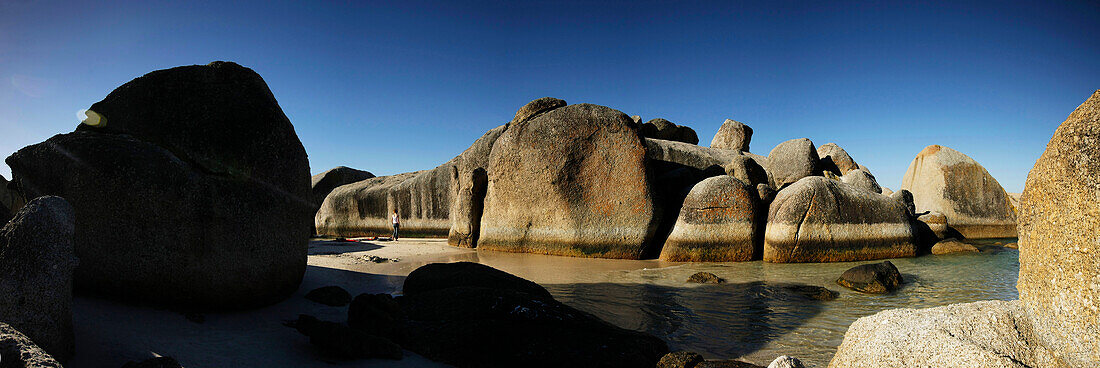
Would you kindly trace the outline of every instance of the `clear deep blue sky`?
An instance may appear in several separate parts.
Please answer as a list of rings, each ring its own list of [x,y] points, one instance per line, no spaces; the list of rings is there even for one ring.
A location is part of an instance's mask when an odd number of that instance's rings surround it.
[[[78,111],[103,98],[118,85],[156,69],[228,59],[252,68],[264,77],[308,151],[313,174],[341,164],[383,175],[432,168],[460,153],[487,130],[509,120],[517,109],[532,99],[551,95],[573,103],[596,103],[648,119],[660,117],[695,128],[705,146],[726,117],[753,126],[752,152],[763,154],[785,139],[808,137],[818,145],[835,141],[874,172],[882,184],[897,190],[909,162],[925,145],[944,144],[976,158],[1009,192],[1020,192],[1027,174],[1059,123],[1100,85],[1100,6],[1097,2],[1011,2],[929,5],[877,2],[714,2],[632,1],[596,3],[566,1],[441,3],[412,1],[303,3],[194,1],[165,4],[0,0],[0,156],[75,128]],[[0,165],[0,174],[10,178],[10,168]]]

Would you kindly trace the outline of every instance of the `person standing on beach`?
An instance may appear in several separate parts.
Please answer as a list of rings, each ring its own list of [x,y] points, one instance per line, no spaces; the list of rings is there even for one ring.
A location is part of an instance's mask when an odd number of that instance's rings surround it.
[[[393,213],[392,218],[393,233],[392,238],[394,241],[398,240],[399,220],[399,216],[397,210],[395,209]]]

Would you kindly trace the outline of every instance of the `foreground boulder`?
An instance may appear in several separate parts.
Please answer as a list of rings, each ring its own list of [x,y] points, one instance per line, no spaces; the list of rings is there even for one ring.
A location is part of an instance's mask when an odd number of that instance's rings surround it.
[[[785,263],[808,262],[835,262],[907,257],[914,257],[917,252],[914,236],[907,211],[901,203],[890,198],[823,177],[816,176],[805,178],[779,192],[770,206],[764,240],[763,259],[768,262]]]
[[[850,326],[829,367],[836,368],[923,367],[996,367],[1017,368],[1066,366],[1055,359],[1052,352],[1038,344],[1039,338],[1018,301],[983,301],[925,309],[892,309],[859,319]]]
[[[698,144],[699,140],[695,131],[691,127],[677,125],[661,118],[655,118],[641,125],[639,129],[642,136],[649,138],[681,142],[694,145]]]
[[[75,275],[76,288],[146,302],[217,308],[240,308],[269,304],[285,298],[297,289],[305,270],[312,204],[308,160],[297,135],[260,75],[235,63],[217,62],[202,66],[186,66],[153,72],[128,82],[91,107],[88,120],[75,132],[55,136],[43,143],[21,149],[6,160],[14,174],[14,184],[26,198],[55,194],[67,199],[75,209],[76,254],[81,259]]]
[[[771,186],[777,190],[781,190],[786,186],[808,176],[822,175],[819,165],[819,158],[812,142],[805,138],[787,140],[779,144],[768,155],[766,167]]]
[[[903,281],[901,274],[895,266],[889,261],[873,264],[866,264],[854,267],[844,272],[837,281],[838,284],[847,288],[864,293],[878,294],[891,292],[899,288]]]
[[[489,159],[488,185],[478,247],[492,250],[573,256],[634,259],[641,258],[656,229],[658,220],[647,173],[645,145],[625,114],[603,106],[580,104],[555,109],[509,126],[495,143]]]
[[[47,368],[62,368],[61,364],[22,333],[6,323],[0,323],[0,362],[6,367]]]
[[[967,238],[995,238],[1016,236],[1016,216],[1007,194],[997,181],[979,164],[971,158],[953,149],[937,145],[932,145],[923,149],[914,159],[903,177],[902,188],[912,192],[917,213],[928,211],[938,211],[945,215],[953,228]]]
[[[708,262],[725,262],[748,261],[758,258],[760,254],[756,247],[758,236],[757,218],[759,213],[757,195],[754,190],[735,178],[727,175],[722,175],[705,179],[694,186],[686,198],[678,218],[661,251],[660,259],[665,261]]]
[[[74,337],[72,319],[72,294],[73,272],[78,262],[74,252],[74,218],[72,207],[62,198],[50,196],[34,199],[21,209],[9,223],[0,230],[0,296],[0,320],[21,331],[37,344],[60,361],[67,361],[74,353]],[[0,359],[6,359],[7,355],[0,355]]]
[[[472,283],[453,282],[442,288],[409,288],[407,283],[424,283],[419,278],[443,279],[433,274],[436,266],[424,271],[414,271],[406,280],[405,295],[396,299],[408,318],[404,330],[408,335],[400,341],[403,347],[428,358],[461,367],[653,367],[668,350],[664,341],[647,334],[618,328],[591,315],[557,302],[544,289],[531,293],[529,286],[521,283],[506,283],[475,281],[496,279],[499,271],[480,265],[468,263],[462,266]]]
[[[339,166],[316,175],[312,176],[311,180],[312,186],[312,198],[318,208],[330,192],[334,189],[339,186],[357,182],[375,177],[372,173],[343,166]]]
[[[1100,144],[1100,90],[1081,105],[1058,127],[1043,153],[1028,176],[1020,202],[1019,227],[1020,273],[1017,288],[1020,293],[1020,301],[1031,318],[1040,341],[1068,366],[1088,366],[1100,361],[1100,246],[1096,238],[1100,225]]]
[[[362,359],[377,358],[399,360],[403,358],[402,348],[388,339],[376,336],[340,323],[319,320],[311,315],[300,315],[297,320],[289,322],[285,325],[296,329],[300,333],[310,338],[310,343],[324,354],[336,359]]]
[[[748,153],[753,131],[748,125],[730,119],[726,119],[721,126],[713,138],[710,147],[713,148],[744,151]]]

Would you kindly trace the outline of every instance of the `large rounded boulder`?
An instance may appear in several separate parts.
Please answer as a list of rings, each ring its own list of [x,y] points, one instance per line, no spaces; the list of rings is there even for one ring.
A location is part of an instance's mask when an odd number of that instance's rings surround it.
[[[753,132],[752,128],[742,123],[730,119],[726,119],[721,126],[718,131],[712,139],[710,146],[712,148],[725,149],[732,150],[749,151],[749,148]]]
[[[252,70],[233,63],[217,62],[201,66],[187,66],[152,72],[119,87],[87,112],[88,118],[76,132],[54,136],[43,143],[21,149],[7,159],[16,188],[27,198],[49,195],[62,196],[72,204],[76,217],[76,254],[81,259],[75,275],[76,288],[138,301],[217,308],[238,308],[270,304],[295,292],[304,273],[313,204],[308,159],[293,127],[261,77]]]
[[[348,184],[357,182],[375,177],[372,173],[344,166],[339,166],[316,175],[312,176],[311,180],[312,190],[312,197],[317,207],[321,205],[328,194],[337,187]]]
[[[72,206],[63,199],[52,195],[32,200],[18,212],[0,231],[0,296],[0,320],[23,332],[39,346],[61,361],[67,361],[74,353],[74,337],[72,317],[72,294],[73,272],[78,262],[74,250],[74,218]]]
[[[494,250],[574,256],[636,259],[642,257],[658,223],[646,166],[646,146],[626,114],[606,107],[588,104],[578,104],[558,108],[510,125],[496,141],[489,158],[488,184],[477,247]]]
[[[938,145],[932,145],[923,149],[910,164],[903,178],[902,188],[912,192],[917,213],[928,211],[938,211],[945,215],[953,228],[967,238],[995,238],[1016,236],[1016,216],[1007,194],[998,182],[983,167],[970,157],[956,150]]]
[[[808,262],[835,262],[907,257],[916,256],[917,249],[907,210],[901,203],[885,196],[822,177],[815,176],[802,179],[779,192],[770,206],[764,241],[763,259],[768,262],[785,263]]]
[[[734,177],[722,175],[705,179],[694,186],[686,197],[677,220],[661,251],[660,259],[668,261],[708,262],[749,261],[760,255],[756,249],[758,202],[756,191]]]
[[[675,124],[665,119],[657,118],[649,121],[643,124],[639,127],[641,135],[649,138],[681,142],[696,145],[699,141],[697,134],[692,128]]]
[[[1070,366],[1091,366],[1100,361],[1100,278],[1100,242],[1096,236],[1100,225],[1100,144],[1100,91],[1097,91],[1071,114],[1058,128],[1028,176],[1020,202],[1019,229],[1020,272],[1017,286],[1021,302],[1034,323],[1037,336]]]
[[[813,142],[806,138],[799,138],[786,141],[781,143],[772,149],[767,158],[766,167],[771,186],[777,190],[781,190],[786,186],[808,176],[820,175],[819,158]]]

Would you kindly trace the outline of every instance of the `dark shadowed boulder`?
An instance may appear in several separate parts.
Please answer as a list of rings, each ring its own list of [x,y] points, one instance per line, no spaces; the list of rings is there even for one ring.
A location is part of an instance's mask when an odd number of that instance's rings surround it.
[[[403,356],[402,348],[388,339],[376,336],[340,323],[319,320],[313,316],[305,315],[299,315],[298,319],[287,323],[288,327],[295,328],[300,334],[310,337],[310,343],[325,355],[339,359],[362,359],[375,358],[401,360]]]
[[[715,284],[723,283],[725,280],[712,273],[706,272],[699,272],[692,275],[688,278],[687,282],[692,283]]]
[[[45,351],[39,347],[25,335],[8,324],[0,322],[0,367],[9,368],[60,368],[63,366]]]
[[[25,205],[25,200],[15,191],[8,188],[9,182],[2,176],[0,176],[0,224],[7,223],[16,212]]]
[[[768,156],[766,166],[771,186],[780,191],[786,186],[808,176],[820,175],[819,158],[813,143],[808,138],[801,138],[784,141],[771,150]]]
[[[76,214],[76,253],[80,259],[75,278],[76,288],[131,300],[212,308],[240,308],[269,304],[287,297],[297,289],[305,269],[312,208],[308,160],[297,135],[261,77],[253,71],[233,63],[217,62],[202,66],[188,66],[156,71],[128,82],[91,107],[90,116],[98,116],[98,124],[86,123],[75,132],[56,136],[43,143],[23,148],[6,160],[14,174],[14,184],[25,196],[58,195],[70,201]]]
[[[857,170],[860,168],[845,150],[834,143],[827,143],[816,149],[818,156],[823,162],[829,162],[825,164],[839,176],[842,176],[853,170]]]
[[[317,208],[323,203],[325,197],[334,189],[339,186],[357,182],[375,177],[372,173],[343,166],[339,166],[316,175],[312,176],[311,180],[312,184],[312,197]]]
[[[1045,150],[1029,174],[1020,200],[1019,227],[1020,274],[1017,286],[1022,304],[1034,323],[1037,336],[1068,366],[1094,366],[1100,359],[1100,248],[1097,234],[1100,227],[1100,118],[1100,90],[1096,92],[1070,114],[1054,133]],[[953,228],[956,221],[948,215]]]
[[[527,120],[510,125],[494,144],[489,160],[488,185],[477,247],[493,250],[588,257],[636,259],[642,257],[657,228],[658,220],[647,169],[645,145],[625,114],[603,106],[580,104],[555,109]]]
[[[349,292],[339,286],[332,285],[318,288],[312,290],[305,295],[306,299],[322,304],[333,306],[343,306],[349,304],[352,300]]]
[[[730,119],[726,119],[721,126],[716,134],[713,138],[710,147],[713,148],[744,151],[748,152],[753,132],[752,128],[742,123]]]
[[[453,263],[433,263],[418,268],[409,274],[404,282],[403,293],[407,295],[411,295],[432,290],[463,286],[473,286],[504,290],[514,290],[542,298],[551,298],[551,296],[541,285],[482,264],[470,262],[455,262]]]
[[[783,288],[790,292],[812,299],[827,301],[835,300],[839,295],[839,293],[820,286],[804,285],[795,284],[795,285],[784,286]]]
[[[421,289],[405,285],[406,295],[396,298],[408,319],[404,330],[408,336],[401,341],[402,346],[425,357],[460,367],[653,367],[668,350],[667,345],[659,339],[647,334],[616,327],[593,316],[544,296],[549,294],[544,290],[533,294],[520,290],[532,290],[526,287],[487,288],[485,283],[460,283],[450,287]],[[487,273],[472,279],[495,279],[500,271],[491,272],[484,268],[470,268],[470,274]],[[407,280],[415,280],[411,274]]]
[[[685,199],[678,218],[661,251],[660,259],[668,261],[709,262],[750,261],[759,257],[756,245],[758,237],[757,218],[759,214],[757,193],[736,178],[726,175],[720,175],[703,180],[694,186]]]
[[[780,191],[770,206],[765,235],[763,257],[764,261],[782,263],[805,262],[834,262],[906,257],[915,256],[917,251],[908,213],[900,202],[873,192],[857,189],[847,184],[817,176],[805,178]]]
[[[838,284],[847,288],[864,293],[878,294],[891,292],[899,288],[903,281],[901,274],[895,266],[889,261],[885,261],[881,263],[867,264],[854,267],[844,272],[837,281]]]
[[[755,187],[759,184],[769,184],[767,171],[753,158],[747,155],[736,155],[722,166],[726,174],[738,179],[750,187]]]
[[[948,230],[948,222],[946,216],[941,213],[934,211],[931,212],[920,216],[919,215],[918,220],[926,224],[931,232],[938,238],[944,238]]]
[[[841,177],[841,181],[857,188],[881,194],[882,190],[874,176],[867,172],[860,170],[850,170]]]
[[[351,303],[348,310],[348,318],[347,322],[349,326],[376,336],[380,336],[399,341],[405,338],[405,328],[406,316],[391,294],[359,294]]]
[[[640,126],[639,131],[642,136],[649,138],[665,140],[682,142],[694,145],[698,144],[699,140],[695,131],[691,127],[677,125],[661,118],[657,118],[649,121]]]
[[[761,205],[762,208],[768,208],[774,199],[777,194],[777,191],[769,186],[768,184],[763,183],[759,184],[758,183],[756,188]]]
[[[693,368],[698,364],[704,361],[704,358],[698,353],[686,351],[678,351],[669,353],[662,357],[658,363],[656,368]]]
[[[78,262],[74,252],[74,217],[72,207],[61,197],[47,196],[32,200],[18,212],[0,231],[0,296],[0,320],[24,333],[38,345],[60,361],[67,361],[74,353],[74,336],[72,320],[72,295],[73,271]]]
[[[1016,236],[1016,215],[1008,195],[998,182],[977,162],[963,153],[950,148],[937,145],[932,145],[923,149],[912,161],[903,178],[902,189],[906,189],[913,193],[916,212],[935,211],[943,213],[951,223],[951,227],[960,232],[965,238],[996,238]]]

